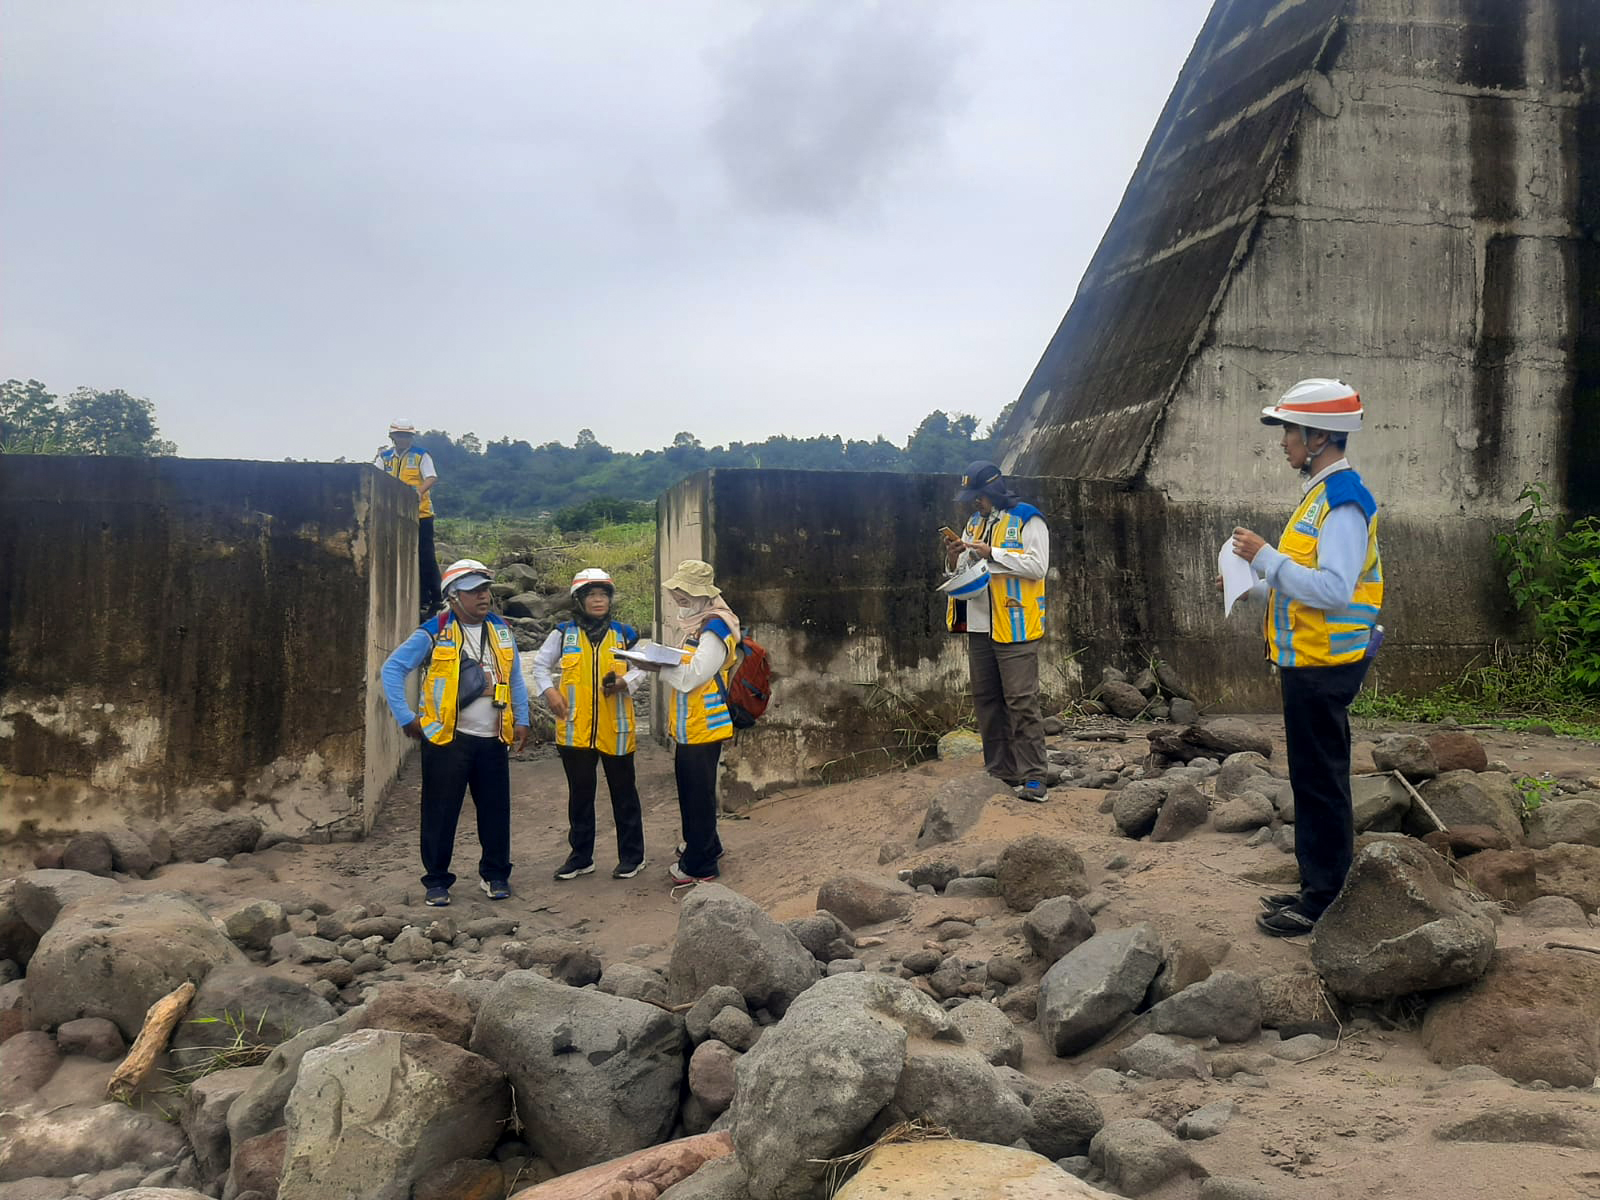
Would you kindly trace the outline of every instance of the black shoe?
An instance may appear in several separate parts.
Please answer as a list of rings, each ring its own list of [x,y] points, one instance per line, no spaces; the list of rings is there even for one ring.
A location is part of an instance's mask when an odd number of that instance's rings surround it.
[[[554,874],[554,879],[563,881],[573,879],[579,876],[593,873],[595,869],[592,859],[587,861],[570,856]]]
[[[1299,894],[1278,894],[1259,897],[1259,902],[1268,913],[1272,913],[1299,903],[1301,898]]]
[[[1298,905],[1289,905],[1274,912],[1258,914],[1256,922],[1259,929],[1271,936],[1280,937],[1296,937],[1310,934],[1314,930],[1315,920],[1301,911]]]
[[[634,863],[619,863],[612,872],[612,879],[630,879],[638,875],[646,864],[645,860]]]
[[[427,887],[424,903],[428,906],[441,907],[450,905],[450,893],[448,888],[442,887]]]
[[[503,900],[512,896],[508,881],[480,879],[480,887],[491,900]]]
[[[681,842],[677,844],[676,853],[680,859],[687,849],[686,842]],[[715,852],[714,857],[717,861],[724,857],[725,852],[724,848],[719,844]]]

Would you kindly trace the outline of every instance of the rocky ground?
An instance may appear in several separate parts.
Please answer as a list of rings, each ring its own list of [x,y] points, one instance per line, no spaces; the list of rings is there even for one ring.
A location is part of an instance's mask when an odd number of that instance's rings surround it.
[[[1258,895],[1291,886],[1293,797],[1283,780],[1281,734],[1271,719],[1157,726],[1106,720],[1050,739],[1065,780],[1045,806],[1023,803],[986,781],[969,757],[764,802],[724,826],[723,886],[670,890],[664,872],[677,832],[669,755],[653,746],[639,753],[652,867],[633,881],[612,881],[604,845],[596,875],[556,884],[549,873],[564,855],[564,788],[553,756],[534,754],[514,765],[516,898],[492,904],[472,887],[475,840],[464,818],[455,904],[441,911],[419,905],[413,765],[365,843],[259,846],[260,828],[223,819],[48,848],[35,869],[0,886],[0,1200],[110,1196],[154,1200],[184,1197],[501,1196],[560,1175],[533,1195],[625,1196],[678,1200],[821,1196],[829,1158],[847,1155],[910,1119],[976,1142],[1028,1146],[1029,1195],[1149,1195],[1157,1197],[1600,1197],[1600,929],[1600,746],[1563,739],[1412,728],[1362,731],[1356,752],[1363,839],[1352,881],[1313,942],[1267,939],[1254,929]],[[200,986],[157,1072],[126,1105],[105,1101],[106,1086],[154,1001],[188,979]],[[905,1181],[932,1169],[930,1142],[874,1161],[873,1195],[926,1195]],[[642,1151],[634,1192],[580,1190],[579,1169]],[[952,1143],[937,1175],[974,1170],[998,1196],[1013,1167]],[[1524,820],[1516,776],[1543,776],[1544,805]]]

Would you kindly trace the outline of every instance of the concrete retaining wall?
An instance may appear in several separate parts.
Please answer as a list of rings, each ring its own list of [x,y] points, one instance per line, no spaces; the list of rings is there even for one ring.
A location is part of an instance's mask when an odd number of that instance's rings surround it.
[[[414,492],[366,466],[144,459],[2,456],[0,468],[0,841],[14,843],[122,822],[174,823],[195,809],[242,810],[257,814],[272,831],[358,835],[371,827],[378,798],[407,748],[382,702],[376,668],[414,626],[418,602]]]

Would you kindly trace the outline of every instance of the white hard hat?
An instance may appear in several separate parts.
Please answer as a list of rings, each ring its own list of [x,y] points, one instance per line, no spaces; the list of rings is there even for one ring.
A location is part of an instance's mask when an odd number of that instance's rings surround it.
[[[408,420],[400,419],[391,422],[389,428],[390,434],[399,433],[403,433],[415,435],[417,431],[414,423]]]
[[[589,568],[578,572],[573,578],[569,594],[575,595],[585,587],[597,585],[602,586],[614,595],[615,587],[613,580],[605,570],[598,568]]]
[[[1361,429],[1364,409],[1358,392],[1347,384],[1336,379],[1312,378],[1299,381],[1285,393],[1276,404],[1262,409],[1262,423],[1267,424],[1288,424],[1334,432],[1355,432]]]
[[[478,560],[462,559],[453,563],[444,571],[441,581],[442,588],[447,594],[456,591],[472,591],[492,581],[492,570]]]

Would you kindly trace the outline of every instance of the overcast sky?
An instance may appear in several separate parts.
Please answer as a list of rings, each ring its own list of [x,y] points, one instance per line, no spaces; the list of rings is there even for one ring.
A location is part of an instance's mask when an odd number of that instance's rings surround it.
[[[395,415],[458,432],[570,443],[584,426],[618,449],[656,448],[686,429],[710,443],[826,433],[900,441],[935,407],[992,417],[1019,392],[1071,298],[1208,10],[1210,0],[985,0],[981,3],[703,0],[571,4],[477,0],[7,0],[0,15],[0,377],[39,378],[56,390],[121,387],[155,401],[163,431],[187,456],[330,458],[371,454]]]

